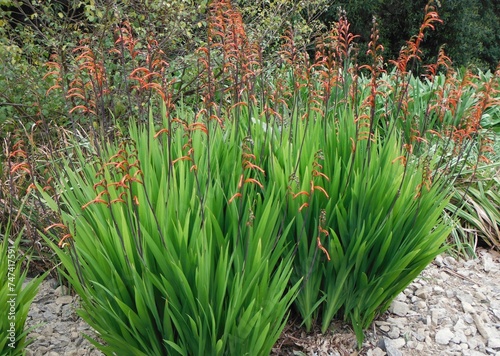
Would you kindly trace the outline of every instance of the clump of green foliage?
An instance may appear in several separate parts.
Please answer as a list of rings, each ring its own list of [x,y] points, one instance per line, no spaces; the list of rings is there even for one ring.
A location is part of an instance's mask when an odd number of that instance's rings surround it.
[[[51,61],[52,93],[65,92],[75,102],[69,112],[78,117],[100,122],[84,145],[73,146],[74,161],[65,160],[53,197],[41,192],[53,210],[61,213],[61,242],[66,251],[55,248],[67,271],[66,275],[84,301],[83,317],[98,331],[107,345],[95,344],[106,352],[121,352],[125,339],[137,353],[164,352],[188,353],[267,352],[280,333],[289,303],[300,285],[294,304],[308,330],[319,319],[325,332],[335,316],[351,322],[361,345],[364,330],[440,251],[451,229],[442,213],[451,195],[451,184],[465,166],[452,164],[474,146],[481,152],[478,123],[490,103],[486,94],[472,94],[469,80],[457,82],[443,51],[435,64],[428,67],[427,82],[413,77],[410,69],[418,63],[424,32],[440,21],[433,7],[428,8],[419,33],[403,48],[391,74],[385,73],[377,26],[374,22],[368,54],[373,62],[360,68],[356,62],[356,42],[344,13],[331,31],[320,40],[311,64],[305,51],[297,46],[292,28],[281,39],[282,64],[270,72],[264,64],[261,48],[246,34],[241,14],[225,1],[213,2],[207,19],[207,44],[197,50],[197,89],[189,101],[193,106],[178,101],[179,80],[154,38],[144,43],[134,35],[133,25],[125,21],[117,31],[119,35],[110,52],[121,58],[131,101],[136,100],[135,122],[126,127],[106,114],[111,82],[103,60],[89,43],[76,48],[79,71],[67,89],[61,83],[61,63]],[[465,96],[469,97],[468,106],[444,106]],[[437,75],[440,68],[449,69],[447,78]],[[241,329],[240,318],[253,327]],[[264,306],[274,299],[272,311]]]
[[[271,184],[263,190],[258,182],[262,173],[257,169],[245,168],[241,176],[225,172],[237,172],[248,164],[248,142],[238,135],[236,126],[224,133],[219,128],[201,123],[183,121],[192,114],[187,112],[176,122],[164,122],[170,129],[157,134],[152,123],[146,128],[130,127],[130,137],[90,157],[77,150],[79,162],[88,162],[78,171],[65,170],[60,176],[65,178],[59,182],[61,218],[63,225],[54,225],[66,233],[59,246],[70,246],[63,251],[54,246],[66,270],[65,275],[82,299],[82,316],[99,334],[106,344],[93,343],[108,354],[132,352],[136,355],[167,354],[195,355],[210,354],[269,354],[284,327],[290,304],[298,286],[287,288],[293,263],[290,254],[285,252],[285,239],[278,239],[282,203],[278,198],[283,187]],[[44,194],[53,210],[59,210],[57,203]],[[228,196],[233,189],[239,189],[238,201]]]
[[[275,36],[276,27],[264,25],[251,32],[244,25],[253,15],[268,20],[287,9],[280,0],[252,7],[246,2],[219,1],[200,2],[195,12],[181,0],[164,7],[157,3],[124,2],[112,12],[85,3],[83,14],[89,25],[78,38],[68,35],[78,33],[69,22],[66,34],[74,40],[52,52],[43,72],[37,71],[36,104],[29,109],[13,104],[23,90],[11,84],[6,105],[0,108],[10,114],[9,128],[25,114],[31,121],[8,137],[4,169],[7,174],[0,193],[13,188],[20,198],[9,207],[32,198],[39,210],[48,205],[53,212],[42,214],[43,221],[55,216],[58,222],[46,223],[47,242],[61,260],[64,273],[82,299],[82,315],[106,343],[93,342],[106,353],[168,354],[267,354],[284,326],[292,302],[308,331],[318,322],[325,333],[334,317],[350,322],[361,345],[365,329],[444,247],[443,243],[459,217],[475,224],[484,211],[463,209],[463,199],[488,200],[480,205],[494,212],[496,198],[490,183],[467,189],[477,172],[490,172],[492,143],[485,129],[494,129],[498,118],[498,72],[475,75],[470,70],[456,71],[441,47],[433,64],[421,65],[427,33],[442,23],[433,6],[428,6],[422,24],[393,60],[386,61],[377,21],[373,20],[363,64],[357,37],[343,11],[328,33],[316,36],[314,51],[306,44],[310,31],[303,18],[314,18],[317,9],[295,1],[291,21],[281,21],[282,37]],[[160,15],[169,20],[172,35],[163,31]],[[15,74],[9,75],[0,79],[14,84]],[[480,228],[495,230],[483,220]]]
[[[37,293],[40,284],[47,274],[34,278],[27,282],[26,281],[28,269],[25,265],[27,260],[25,255],[23,255],[19,245],[22,237],[22,232],[18,234],[14,239],[10,233],[11,225],[9,221],[0,238],[0,252],[1,256],[0,263],[0,302],[4,311],[0,320],[0,328],[3,333],[0,343],[0,354],[8,356],[23,355],[24,349],[32,342],[27,337],[28,333],[34,328],[25,329],[25,324],[31,304]]]

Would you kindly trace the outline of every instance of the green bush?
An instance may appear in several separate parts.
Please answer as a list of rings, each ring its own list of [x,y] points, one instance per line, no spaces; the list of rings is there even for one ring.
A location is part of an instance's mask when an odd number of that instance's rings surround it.
[[[0,252],[1,256],[0,261],[0,302],[4,311],[0,320],[0,328],[3,334],[0,340],[0,354],[8,356],[13,355],[23,355],[25,347],[30,344],[32,340],[27,339],[27,335],[34,327],[25,330],[25,324],[31,304],[38,291],[38,287],[47,274],[32,279],[25,284],[28,270],[26,266],[22,272],[21,269],[26,262],[26,258],[20,254],[19,244],[22,236],[22,232],[13,240],[10,234],[10,221],[4,229],[0,229],[3,233],[0,243]]]
[[[157,138],[152,124],[146,129],[131,125],[130,138],[90,156],[77,149],[82,168],[77,171],[65,169],[58,184],[63,225],[53,226],[69,234],[60,241],[65,250],[54,247],[67,271],[66,276],[82,299],[81,315],[98,333],[105,344],[93,343],[106,354],[160,355],[165,354],[196,355],[268,355],[284,326],[290,304],[297,287],[287,289],[292,266],[291,255],[285,252],[284,239],[279,237],[281,202],[278,198],[283,187],[272,184],[262,188],[259,181],[264,174],[257,169],[245,166],[251,154],[250,144],[238,135],[236,126],[225,131],[199,123],[183,124],[182,116],[175,124],[164,122],[165,128]],[[44,194],[51,208],[57,211],[59,206],[48,195]]]
[[[292,283],[304,278],[295,305],[309,331],[318,318],[322,323],[322,332],[326,332],[333,318],[341,317],[353,326],[360,344],[363,338],[362,330],[368,328],[376,316],[384,312],[396,296],[444,249],[443,244],[452,229],[440,219],[449,197],[449,190],[439,180],[431,183],[430,170],[423,162],[407,156],[394,133],[382,139],[376,132],[370,145],[360,134],[351,111],[345,110],[327,116],[326,128],[317,116],[308,125],[299,121],[296,133],[305,144],[301,147],[297,144],[284,145],[270,172],[270,180],[279,181],[290,187],[287,204],[287,215],[293,222],[289,237],[290,245],[296,252]],[[329,133],[325,140],[324,129]],[[299,162],[296,170],[294,162]]]

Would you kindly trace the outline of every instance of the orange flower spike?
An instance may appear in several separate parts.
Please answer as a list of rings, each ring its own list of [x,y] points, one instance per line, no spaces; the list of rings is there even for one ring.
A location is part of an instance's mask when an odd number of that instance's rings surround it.
[[[19,170],[22,170],[28,173],[29,174],[31,174],[31,169],[30,171],[29,166],[27,163],[24,162],[17,164],[11,168],[11,173],[14,173]]]
[[[260,167],[256,165],[251,163],[251,162],[246,161],[244,168],[247,169],[247,168],[250,169],[256,169],[260,171],[261,173],[265,173],[265,171]]]
[[[188,156],[184,156],[180,157],[172,161],[172,164],[174,164],[178,162],[179,161],[186,161],[184,160],[192,161],[192,158]]]
[[[331,261],[330,256],[327,250],[326,251],[326,247],[325,249],[321,243],[319,235],[317,238],[317,244],[318,248],[319,248],[324,252],[326,256],[328,261]]]
[[[113,182],[108,184],[107,187],[114,186],[115,186],[115,189],[119,187],[121,187],[127,189],[129,188],[127,184],[123,181],[123,178],[121,181],[117,182]]]
[[[305,195],[307,196],[311,195],[309,193],[305,191],[301,191],[301,192],[294,194],[292,198],[295,199],[297,197],[301,195]]]
[[[99,192],[95,199],[101,199],[104,195],[108,195],[109,197],[109,192],[106,190],[102,190],[104,191]]]
[[[37,188],[35,184],[33,183],[32,183],[27,187],[26,192],[27,193],[28,193],[32,190],[37,190]]]
[[[169,134],[169,130],[165,128],[160,130],[154,135],[155,140],[158,136],[159,136],[164,133],[168,135]]]
[[[256,184],[261,188],[263,188],[263,186],[260,182],[255,179],[251,178],[248,178],[243,182],[248,183],[252,183]]]
[[[404,144],[403,146],[407,151],[408,152],[411,154],[413,153],[413,145],[411,144]]]
[[[62,248],[63,247],[67,244],[63,242],[68,238],[72,238],[72,235],[71,234],[67,234],[65,235],[61,238],[61,239],[58,244],[58,247]]]
[[[58,89],[62,89],[62,87],[58,84],[51,86],[46,92],[45,94],[47,97],[49,93],[54,90]]]
[[[299,208],[299,212],[303,211],[301,210],[310,206],[309,205],[308,203],[307,203],[303,203]]]
[[[152,73],[148,70],[149,69],[143,67],[139,67],[132,71],[132,73],[128,76],[133,79],[137,79],[140,78],[135,75],[140,72],[148,74]]]
[[[45,228],[44,231],[47,232],[51,229],[55,227],[58,227],[63,229],[67,229],[67,228],[64,224],[60,223],[55,223]]]
[[[126,180],[129,182],[135,182],[140,184],[144,183],[142,181],[136,178],[134,177],[136,176],[130,176],[128,173],[124,178],[126,177]]]
[[[86,113],[90,111],[85,105],[78,105],[76,106],[69,111],[69,114],[71,114],[78,109],[81,109],[82,111],[82,113]]]
[[[86,209],[89,205],[97,203],[102,203],[108,205],[108,202],[102,199],[97,199],[97,198],[87,203],[82,206],[82,210]]]
[[[323,173],[316,170],[313,170],[312,172],[313,176],[320,176],[324,178],[328,181],[330,181],[329,177],[327,176]]]
[[[406,165],[407,160],[405,156],[400,156],[396,158],[390,163],[394,164],[397,161],[402,161],[400,162],[404,165]]]
[[[318,190],[322,192],[328,199],[329,197],[329,196],[323,187],[319,186],[313,186],[313,190]]]
[[[129,164],[128,161],[124,160],[125,161],[118,162],[115,166],[116,169],[120,169],[124,172],[128,170],[129,166],[128,168]]]
[[[320,226],[319,227],[319,232],[325,235],[325,236],[329,236],[329,231],[328,231],[324,229]]]
[[[191,131],[200,130],[204,132],[206,134],[208,134],[208,131],[206,127],[203,123],[198,122],[196,123],[191,124],[189,130]]]
[[[27,157],[26,153],[25,151],[21,149],[17,149],[9,154],[9,158],[16,157]]]
[[[244,180],[244,177],[242,173],[240,176],[240,177],[237,188],[238,188],[239,191],[242,188]]]
[[[242,196],[242,194],[241,193],[237,193],[235,194],[229,199],[228,204],[230,204],[233,200]]]
[[[242,157],[244,160],[243,164],[246,164],[247,163],[249,159],[252,159],[256,160],[256,159],[255,155],[248,153],[244,153],[243,152]]]

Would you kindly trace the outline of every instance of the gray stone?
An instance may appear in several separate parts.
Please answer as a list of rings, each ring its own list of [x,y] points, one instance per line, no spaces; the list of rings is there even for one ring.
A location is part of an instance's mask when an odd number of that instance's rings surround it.
[[[394,325],[401,329],[403,329],[407,324],[408,320],[405,318],[400,317],[392,318],[394,317],[389,317],[388,319],[387,317],[387,321],[390,325]]]
[[[399,293],[396,297],[395,300],[397,301],[404,302],[406,300],[407,296],[407,295],[404,290],[403,292]]]
[[[386,354],[386,352],[381,349],[382,348],[377,347],[376,348],[369,350],[368,349],[367,356],[385,356]]]
[[[472,319],[473,317],[474,322],[479,333],[486,339],[490,338],[487,330],[484,324],[477,314],[472,314]]]
[[[462,301],[461,303],[463,311],[466,313],[472,314],[475,313],[475,310],[471,304],[465,301]]]
[[[397,339],[400,335],[400,331],[398,327],[395,326],[394,325],[388,333],[388,336],[392,339]]]
[[[456,330],[458,331],[454,331],[454,337],[450,341],[456,344],[462,344],[467,342],[467,337],[462,330]]]
[[[479,291],[478,291],[474,293],[474,297],[481,303],[489,302],[488,301],[488,297],[487,299],[486,295]]]
[[[418,301],[416,304],[417,308],[420,309],[425,309],[427,308],[427,304],[423,301]]]
[[[457,261],[451,256],[447,256],[445,257],[444,258],[444,264],[448,266],[448,267],[453,266],[457,264]]]
[[[442,267],[444,266],[444,261],[442,256],[441,255],[437,255],[434,261],[434,262],[437,266]]]
[[[425,329],[423,328],[419,328],[416,333],[414,333],[416,340],[420,341],[424,341],[426,336]]]
[[[474,303],[474,298],[470,293],[461,291],[457,291],[456,296],[462,303],[465,302],[472,304]]]
[[[448,328],[443,328],[438,331],[435,336],[435,341],[439,344],[444,345],[448,345],[450,341],[454,336],[454,333]]]
[[[54,290],[54,294],[57,296],[69,295],[69,289],[65,286],[59,286]]]
[[[494,349],[500,349],[500,338],[489,338],[488,341],[488,347]]]
[[[441,287],[439,286],[435,286],[433,289],[434,293],[440,295],[444,294],[445,290]]]
[[[391,328],[389,325],[383,325],[379,327],[382,331],[387,333],[388,332],[392,329]]]
[[[440,323],[440,319],[443,318],[446,313],[446,310],[442,308],[433,308],[435,309],[431,309],[431,315],[432,323],[433,325],[437,325]]]
[[[61,305],[65,304],[69,304],[73,302],[73,297],[68,295],[58,297],[55,301],[55,303]]]
[[[397,300],[394,300],[391,305],[389,309],[389,311],[399,316],[405,316],[409,313],[410,309],[408,305],[408,304],[405,303]]]
[[[428,288],[424,287],[417,289],[414,294],[418,297],[425,300],[426,299],[427,299],[429,293]]]
[[[403,356],[402,352],[396,347],[393,345],[394,341],[384,337],[383,339],[384,341],[384,348],[387,353],[387,356]]]
[[[495,265],[490,255],[484,255],[483,258],[483,268],[485,272],[489,272],[495,269]]]

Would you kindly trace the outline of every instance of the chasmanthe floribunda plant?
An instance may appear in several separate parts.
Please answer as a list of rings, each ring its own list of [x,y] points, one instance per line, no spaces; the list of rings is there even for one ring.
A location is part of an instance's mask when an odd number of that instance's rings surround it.
[[[364,330],[369,327],[376,316],[385,311],[393,300],[443,249],[443,244],[451,229],[442,220],[442,212],[447,203],[449,192],[442,182],[430,182],[426,166],[416,161],[408,161],[395,134],[382,138],[375,134],[370,142],[358,137],[354,118],[347,113],[336,120],[329,118],[326,128],[329,133],[325,140],[321,120],[314,120],[307,125],[299,123],[297,134],[305,139],[301,154],[297,145],[284,145],[280,156],[276,157],[270,179],[279,181],[289,186],[286,215],[292,223],[288,246],[295,251],[293,282],[303,279],[295,304],[308,330],[318,318],[325,333],[333,318],[340,317],[352,324],[361,344]],[[301,156],[297,169],[286,157],[297,157]]]
[[[78,48],[78,79],[70,82],[66,97],[75,101],[70,113],[86,119],[104,117],[96,127],[103,141],[112,136],[115,140],[111,145],[77,145],[70,161],[65,161],[54,195],[42,193],[50,206],[61,214],[62,223],[51,226],[61,237],[59,254],[67,276],[82,299],[82,315],[106,343],[97,347],[109,354],[200,354],[267,355],[280,332],[290,303],[299,312],[308,331],[317,320],[325,333],[335,316],[350,321],[361,345],[364,330],[442,249],[450,228],[441,219],[449,198],[451,185],[471,147],[480,147],[479,123],[484,110],[492,105],[490,84],[476,94],[471,80],[458,81],[443,50],[438,55],[436,63],[427,67],[425,80],[413,76],[412,69],[418,62],[424,32],[440,21],[433,7],[428,6],[420,31],[403,48],[391,72],[387,72],[375,20],[367,53],[373,63],[359,67],[355,59],[358,48],[344,12],[330,32],[318,38],[313,59],[295,45],[293,26],[284,31],[277,62],[267,67],[260,46],[246,35],[241,16],[228,0],[211,1],[207,24],[207,43],[196,52],[197,66],[186,71],[196,73],[191,96],[180,98],[178,72],[172,70],[158,42],[151,38],[141,44],[129,22],[121,23],[112,51],[121,59],[132,112],[147,117],[132,117],[128,129],[111,131],[106,106],[113,88],[111,79],[123,76],[107,72],[98,54],[86,42]],[[47,74],[58,78],[53,90],[59,90],[64,72],[57,63],[51,63],[57,69]],[[437,74],[442,67],[447,75]]]
[[[284,238],[289,226],[282,226],[283,201],[278,200],[284,188],[276,184],[261,185],[264,170],[252,163],[251,143],[235,134],[237,130],[231,128],[226,136],[222,130],[199,123],[187,124],[179,120],[170,125],[171,133],[165,129],[155,132],[152,124],[147,127],[130,126],[130,138],[109,146],[98,155],[85,156],[77,149],[81,169],[63,171],[58,186],[62,224],[53,226],[49,231],[64,230],[67,234],[60,242],[61,250],[54,246],[66,271],[65,275],[82,299],[81,315],[98,333],[104,344],[92,341],[105,354],[130,355],[267,355],[282,331],[296,287],[288,288],[292,265],[291,253],[285,251]],[[45,194],[48,203],[55,211],[58,204]]]

